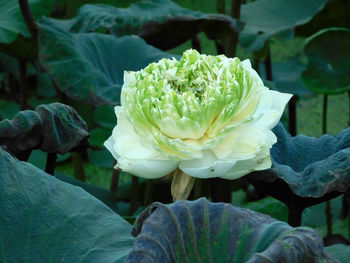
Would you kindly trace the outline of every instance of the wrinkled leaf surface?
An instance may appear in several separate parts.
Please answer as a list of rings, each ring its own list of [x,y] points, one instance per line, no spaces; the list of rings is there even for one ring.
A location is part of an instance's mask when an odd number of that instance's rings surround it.
[[[134,227],[134,232],[137,236],[132,251],[125,262],[160,262],[164,263],[169,262],[252,262],[295,262],[336,262],[338,261],[331,259],[325,254],[320,236],[310,228],[303,227],[293,228],[286,223],[275,220],[268,216],[242,208],[237,208],[229,204],[221,203],[210,203],[204,197],[195,201],[180,201],[167,205],[155,202],[140,215]]]

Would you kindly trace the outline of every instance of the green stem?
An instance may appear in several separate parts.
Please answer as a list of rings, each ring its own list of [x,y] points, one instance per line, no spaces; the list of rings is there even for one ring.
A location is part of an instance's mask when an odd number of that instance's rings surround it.
[[[297,120],[296,103],[296,99],[295,94],[291,99],[288,104],[288,129],[291,136],[296,136],[297,132]]]
[[[27,76],[27,72],[26,68],[27,64],[26,61],[20,60],[19,61],[19,65],[20,91],[20,102],[21,110],[22,110],[26,109],[27,105],[27,82],[26,78]]]
[[[331,203],[329,199],[327,202],[326,200],[326,206],[325,210],[327,225],[327,237],[330,237],[332,234],[332,222]],[[324,94],[323,97],[323,103],[322,122],[322,133],[325,134],[327,133],[327,117],[328,99],[328,95]]]
[[[129,213],[130,215],[135,214],[133,213],[137,210],[138,196],[138,191],[139,181],[138,177],[134,176],[132,176],[132,181],[130,203],[130,208]]]
[[[328,95],[323,95],[323,104],[322,121],[322,133],[325,134],[327,133],[327,115],[328,99]]]
[[[147,179],[146,186],[144,200],[144,206],[146,207],[150,204],[152,203],[153,199],[154,180],[150,179],[148,181]]]
[[[327,201],[326,202],[326,206],[325,210],[327,225],[327,237],[330,237],[331,236],[333,232],[332,225],[332,218],[331,205],[331,201],[329,200]]]
[[[225,0],[217,0],[216,2],[216,6],[217,12],[222,14],[226,14]]]
[[[302,219],[302,215],[303,209],[298,208],[294,207],[288,207],[288,224],[294,227],[302,226],[301,225]]]
[[[74,172],[74,174],[75,178],[81,181],[85,181],[85,173],[84,169],[82,156],[81,153],[73,152],[72,153],[72,164]]]
[[[119,176],[120,170],[114,169],[113,168],[111,183],[110,187],[110,191],[114,193],[115,194],[117,193],[119,180]],[[114,167],[116,164],[116,160],[114,163]]]
[[[271,55],[270,48],[269,44],[266,45],[268,45],[267,49],[268,47],[268,53],[267,57],[264,62],[265,65],[266,79],[270,81],[273,81],[272,63],[271,59]]]
[[[48,153],[47,155],[47,159],[46,163],[45,172],[51,175],[54,175],[55,166],[56,164],[57,154],[55,153]]]
[[[18,0],[22,15],[27,27],[36,43],[37,43],[38,39],[38,31],[37,26],[35,22],[35,20],[32,14],[30,6],[27,0]]]
[[[242,0],[232,0],[231,5],[231,17],[237,19],[241,18],[240,17],[241,8]]]
[[[350,90],[346,93],[348,93],[348,126],[350,126]]]

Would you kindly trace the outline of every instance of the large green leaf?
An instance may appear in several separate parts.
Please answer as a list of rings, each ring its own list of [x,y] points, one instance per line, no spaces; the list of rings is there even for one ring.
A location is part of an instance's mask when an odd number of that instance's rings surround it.
[[[303,81],[310,90],[325,94],[338,94],[350,90],[350,29],[344,28],[329,28],[320,31],[314,35],[307,39],[304,50],[308,58],[308,64],[306,69],[302,74]]]
[[[300,197],[307,198],[321,198],[328,194],[332,194],[343,193],[349,190],[350,186],[350,128],[345,129],[335,136],[325,135],[319,138],[317,138],[300,135],[293,137],[286,131],[280,122],[273,130],[278,139],[277,143],[271,148],[272,165],[271,169],[259,172],[255,172],[250,175],[250,180],[264,182],[271,185],[279,180],[281,180],[286,183],[294,194]],[[279,192],[281,196],[286,195],[285,198],[292,200],[281,189],[270,189],[276,193]],[[305,200],[303,205],[308,206]]]
[[[11,55],[16,57],[28,59],[32,59],[36,53],[36,47],[34,42],[31,38],[31,36],[23,19],[19,5],[18,0],[0,0],[0,50],[1,50]],[[34,19],[38,19],[42,15],[49,16],[51,9],[51,1],[43,0],[29,0],[29,2]]]
[[[12,120],[5,119],[0,122],[0,145],[4,145],[15,155],[27,150],[38,149],[48,153],[55,153],[64,154],[83,143],[87,146],[85,143],[89,135],[87,126],[83,119],[80,117],[72,107],[58,103],[53,103],[51,104],[38,106],[34,111],[28,110],[19,112]]]
[[[242,208],[238,208],[226,203],[210,203],[204,197],[195,201],[180,201],[167,205],[159,203],[153,203],[140,215],[135,224],[133,234],[137,235],[132,251],[125,262],[163,263],[172,262],[247,262],[251,263],[274,262],[296,263],[301,262],[337,262],[325,253],[320,236],[310,228],[303,227],[293,228],[286,223],[275,220],[268,216]]]
[[[273,80],[274,86],[268,88],[277,90],[281,92],[294,94],[303,99],[311,98],[314,94],[314,92],[306,88],[302,81],[301,76],[302,71],[306,68],[306,65],[299,60],[300,59],[296,57],[286,61],[273,63],[272,66],[273,76]],[[265,73],[265,67],[261,66],[261,74],[264,75]]]
[[[0,148],[0,167],[1,173],[0,182],[0,260],[5,263],[26,262],[123,262],[132,245],[133,239],[130,234],[131,226],[118,215],[82,189],[63,182],[47,174],[30,164],[16,160]]]
[[[94,33],[70,33],[62,29],[56,25],[50,20],[45,18],[39,21],[39,26],[40,58],[43,65],[58,85],[59,89],[74,99],[83,100],[93,105],[112,104],[117,104],[120,100],[120,93],[123,82],[123,75],[125,70],[135,71],[145,67],[152,62],[156,62],[162,58],[171,58],[171,55],[146,44],[143,40],[136,36],[128,36],[117,38],[113,36]]]
[[[342,263],[346,263],[350,262],[350,246],[349,246],[342,244],[337,244],[325,248],[326,252],[336,258]]]
[[[12,43],[17,37],[19,33],[25,37],[30,38],[31,36],[23,19],[19,5],[18,0],[0,0],[0,13],[2,14],[0,17],[0,43]],[[30,7],[34,18],[38,18],[42,15],[49,15],[51,7],[51,1],[41,0],[29,0]]]
[[[242,6],[241,13],[241,20],[245,22],[245,26],[243,31],[240,36],[240,44],[242,45],[250,51],[253,51],[262,49],[266,40],[275,35],[291,29],[298,25],[304,24],[309,21],[312,17],[322,9],[328,0],[310,0],[306,1],[302,0],[259,0]]]
[[[84,5],[79,11],[78,15],[70,21],[65,22],[66,28],[68,28],[73,32],[89,32],[103,29],[117,36],[134,34],[139,36],[146,40],[146,42],[163,50],[166,50],[175,47],[203,31],[211,39],[218,39],[233,35],[237,35],[242,28],[242,23],[238,22],[234,19],[228,16],[217,14],[208,14],[183,8],[169,0],[147,0],[135,3],[128,8],[117,8],[113,6],[105,5]]]

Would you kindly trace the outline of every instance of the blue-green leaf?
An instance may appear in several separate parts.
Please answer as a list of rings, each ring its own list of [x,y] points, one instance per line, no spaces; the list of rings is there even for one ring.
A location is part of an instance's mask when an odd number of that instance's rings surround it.
[[[338,262],[328,256],[324,251],[322,240],[316,232],[309,228],[303,227],[293,228],[286,223],[275,220],[268,216],[242,208],[237,208],[229,204],[221,203],[211,203],[202,198],[195,201],[180,201],[167,205],[159,203],[154,203],[141,213],[134,226],[133,234],[137,235],[132,251],[125,262],[163,263],[172,262],[233,262],[237,263],[242,262],[258,263],[267,262],[288,262],[292,263],[305,262]]]
[[[242,45],[250,51],[254,51],[262,49],[266,40],[275,35],[287,31],[285,30],[293,29],[295,26],[305,24],[324,7],[328,0],[310,0],[306,1],[302,0],[258,0],[260,1],[255,1],[242,6],[241,13],[241,20],[246,23],[243,31],[240,36],[240,44]]]
[[[1,172],[0,183],[0,262],[16,262],[123,262],[133,244],[133,239],[130,234],[131,225],[95,198],[80,188],[63,182],[47,174],[30,164],[16,160],[0,148],[0,168]]]
[[[57,26],[52,20],[46,18],[40,20],[39,25],[40,59],[43,65],[57,84],[59,89],[74,99],[79,100],[83,100],[93,105],[116,104],[120,103],[120,94],[125,70],[135,71],[143,68],[149,64],[157,61],[165,57],[171,59],[172,55],[146,44],[145,41],[136,36],[128,36],[117,38],[113,36],[94,33],[70,33]]]

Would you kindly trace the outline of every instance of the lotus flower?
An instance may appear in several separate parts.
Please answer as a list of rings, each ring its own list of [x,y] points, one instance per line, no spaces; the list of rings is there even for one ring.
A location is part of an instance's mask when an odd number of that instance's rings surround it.
[[[258,75],[252,68],[249,60],[241,61],[237,58],[228,58],[223,55],[215,56],[202,55],[194,50],[187,50],[179,61],[175,59],[163,59],[137,72],[125,72],[121,98],[121,106],[115,107],[118,123],[105,145],[117,161],[117,168],[143,178],[158,178],[170,174],[178,168],[183,173],[192,177],[203,178],[219,177],[229,179],[236,179],[252,171],[271,168],[270,149],[277,140],[271,129],[277,124],[288,101],[292,95],[269,90]]]

